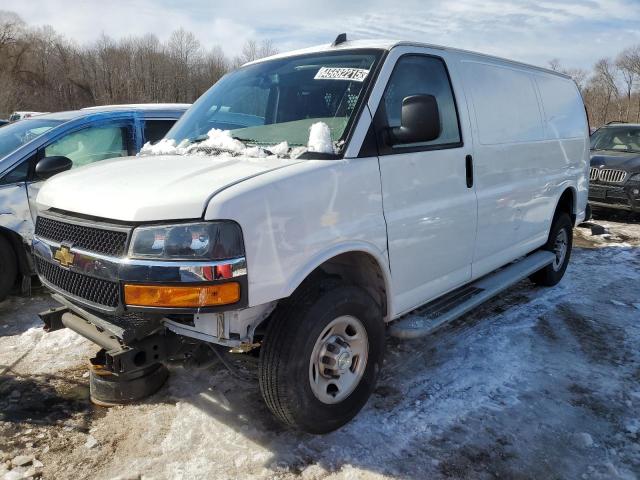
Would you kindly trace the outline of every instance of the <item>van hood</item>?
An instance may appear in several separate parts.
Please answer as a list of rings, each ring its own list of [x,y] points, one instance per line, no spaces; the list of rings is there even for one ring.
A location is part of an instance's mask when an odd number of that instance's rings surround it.
[[[200,218],[212,196],[229,186],[270,171],[296,164],[301,161],[274,157],[259,158],[189,155],[161,155],[157,156],[119,158],[100,162],[57,175],[44,183],[37,197],[38,209],[54,208],[71,212],[114,220],[137,222],[164,220],[193,219]]]

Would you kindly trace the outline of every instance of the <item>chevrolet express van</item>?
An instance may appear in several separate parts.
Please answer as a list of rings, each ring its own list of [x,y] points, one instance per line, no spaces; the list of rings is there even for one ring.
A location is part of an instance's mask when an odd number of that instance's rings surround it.
[[[33,245],[39,276],[62,306],[42,316],[48,329],[71,328],[103,347],[93,362],[90,381],[92,400],[104,404],[125,403],[158,390],[168,374],[162,364],[173,359],[199,363],[212,356],[237,374],[246,373],[234,360],[255,359],[261,392],[273,415],[292,427],[315,433],[333,431],[353,418],[369,398],[383,364],[385,332],[405,339],[427,334],[526,277],[545,287],[557,284],[563,276],[571,255],[573,226],[584,218],[588,192],[589,142],[587,121],[579,90],[569,77],[549,70],[471,52],[411,42],[348,41],[342,35],[332,44],[277,55],[248,64],[222,78],[187,111],[160,143],[143,148],[139,158],[109,160],[61,174],[45,183],[37,198],[39,209]]]

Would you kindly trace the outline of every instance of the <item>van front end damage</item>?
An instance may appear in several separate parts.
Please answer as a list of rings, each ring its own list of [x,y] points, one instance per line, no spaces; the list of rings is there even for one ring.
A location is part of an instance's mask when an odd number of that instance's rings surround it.
[[[132,402],[156,392],[168,377],[167,363],[177,362],[198,366],[220,359],[225,366],[231,365],[224,358],[230,351],[243,352],[256,348],[253,342],[256,327],[271,313],[275,303],[247,309],[247,271],[245,257],[239,256],[218,260],[163,260],[152,258],[131,258],[129,245],[135,227],[80,219],[56,214],[38,218],[33,246],[38,274],[43,284],[53,292],[52,297],[63,306],[41,314],[47,331],[69,328],[99,346],[100,350],[90,362],[90,389],[92,401],[103,406]],[[188,244],[199,242],[198,247],[210,241],[202,236],[193,239],[185,226],[178,233],[187,233]],[[158,244],[158,234],[154,232],[147,240],[151,246]],[[226,241],[217,229],[215,242]],[[223,257],[226,251],[217,246],[218,255]]]

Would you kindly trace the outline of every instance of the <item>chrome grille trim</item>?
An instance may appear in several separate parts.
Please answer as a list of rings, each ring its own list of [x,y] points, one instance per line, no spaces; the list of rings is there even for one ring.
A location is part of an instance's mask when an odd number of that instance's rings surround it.
[[[591,167],[590,172],[590,180],[598,180],[602,182],[609,183],[621,183],[625,180],[627,176],[627,172],[623,170],[613,169],[607,169]]]

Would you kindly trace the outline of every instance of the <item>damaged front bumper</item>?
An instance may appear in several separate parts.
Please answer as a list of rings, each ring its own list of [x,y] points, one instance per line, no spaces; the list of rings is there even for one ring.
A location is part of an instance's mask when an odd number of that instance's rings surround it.
[[[248,308],[247,279],[246,261],[244,257],[218,261],[171,261],[143,260],[105,255],[42,237],[36,234],[33,241],[33,250],[39,277],[43,284],[54,292],[54,298],[69,310],[69,314],[79,317],[97,329],[115,338],[119,344],[127,346],[153,335],[162,334],[171,338],[181,336],[227,347],[239,347],[252,344],[255,327],[266,318],[275,305],[269,304]],[[224,284],[232,281],[239,285],[240,293],[238,301],[228,305],[191,308],[156,307],[126,304],[124,285],[205,287]],[[99,340],[104,336],[95,336],[91,328],[77,330],[79,322],[72,322],[67,315],[67,326],[100,345]]]

